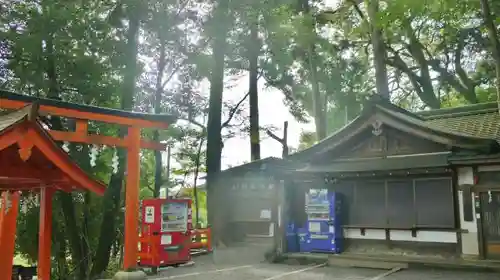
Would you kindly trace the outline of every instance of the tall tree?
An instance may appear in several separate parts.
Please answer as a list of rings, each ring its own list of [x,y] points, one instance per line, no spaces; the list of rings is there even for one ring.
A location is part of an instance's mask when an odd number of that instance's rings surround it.
[[[318,38],[316,30],[316,22],[313,18],[313,12],[309,0],[299,0],[299,5],[298,12],[304,14],[304,24],[309,28],[308,32],[310,35],[310,40],[305,41],[306,54],[305,56],[309,72],[309,82],[312,87],[312,100],[317,139],[320,140],[325,139],[327,135],[326,112],[326,95],[321,91],[318,76],[318,68],[316,48],[316,38]]]
[[[217,203],[215,195],[216,180],[221,168],[221,154],[222,150],[221,127],[222,102],[224,86],[224,71],[225,67],[226,39],[228,29],[229,11],[229,0],[218,0],[214,11],[209,34],[212,38],[212,51],[213,67],[210,74],[210,90],[208,116],[207,131],[207,152],[206,161],[207,173],[206,180],[207,192],[208,222],[214,226],[214,243],[218,242],[219,227],[215,220]]]
[[[379,21],[379,0],[368,0],[368,13],[371,24],[371,39],[373,51],[373,62],[375,70],[375,77],[377,94],[378,94],[387,99],[390,99],[390,93],[389,89],[387,72],[386,63],[386,54],[385,45],[382,32],[381,25]]]
[[[497,98],[497,102],[499,102],[499,110],[500,108],[500,43],[497,26],[498,25],[494,23],[499,19],[495,15],[491,10],[489,0],[480,0],[482,13],[484,24],[488,32],[488,35],[491,47],[491,52],[495,62],[496,76],[496,84]]]
[[[261,158],[260,151],[260,137],[259,114],[258,78],[259,74],[259,67],[258,63],[261,43],[258,37],[259,27],[259,11],[254,2],[251,5],[250,15],[248,15],[248,23],[250,31],[250,35],[247,44],[247,48],[249,64],[249,90],[250,124],[250,135],[251,157],[252,160],[258,160]]]
[[[119,215],[121,207],[121,194],[124,176],[126,161],[126,152],[121,148],[118,153],[119,159],[119,170],[111,176],[108,187],[104,196],[104,202],[102,208],[103,216],[100,233],[98,246],[95,252],[93,265],[91,275],[94,277],[105,271],[109,263],[111,250],[114,240],[114,235],[109,233],[116,232],[116,217]],[[126,44],[124,52],[124,56],[126,60],[123,75],[121,103],[121,110],[132,111],[134,104],[134,97],[136,86],[136,80],[138,76],[137,58],[138,52],[138,40],[141,17],[143,10],[142,1],[130,0],[118,3],[114,11],[115,15],[124,15],[128,23],[128,27],[126,31]],[[121,128],[119,135],[121,137],[125,137],[127,133],[127,128]],[[116,20],[122,20],[120,17]]]

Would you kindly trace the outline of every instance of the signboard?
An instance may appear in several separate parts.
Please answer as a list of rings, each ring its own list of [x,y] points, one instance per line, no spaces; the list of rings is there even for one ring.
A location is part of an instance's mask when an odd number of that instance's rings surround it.
[[[149,224],[153,224],[154,222],[154,207],[152,206],[147,206],[145,209],[145,223]]]
[[[260,218],[263,219],[271,219],[271,210],[266,209],[262,209],[264,210],[261,210],[260,214]]]

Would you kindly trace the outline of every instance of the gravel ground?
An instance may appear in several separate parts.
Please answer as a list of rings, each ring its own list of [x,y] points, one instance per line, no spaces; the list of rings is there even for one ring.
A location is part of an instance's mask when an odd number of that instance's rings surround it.
[[[182,280],[275,280],[279,279],[290,280],[411,280],[500,280],[500,273],[494,273],[448,270],[412,269],[396,272],[390,275],[384,276],[387,271],[374,269],[328,267],[314,267],[314,265],[301,265],[269,264],[264,261],[264,253],[269,247],[268,243],[260,241],[244,245],[221,249],[217,249],[214,254],[195,257],[193,266],[170,268],[161,271],[159,275],[150,279],[161,280],[177,279]]]
[[[405,270],[388,276],[382,279],[385,280],[496,280],[500,279],[500,273],[486,272],[459,271],[457,270],[433,270],[429,269],[423,270],[417,269]]]
[[[168,280],[172,279],[187,280],[275,280],[279,279],[290,280],[496,280],[500,279],[500,275],[495,273],[433,270],[403,270],[384,277],[386,271],[373,269],[348,268],[328,267],[312,268],[312,266],[294,266],[278,264],[259,264],[250,266],[219,266],[215,269],[207,270],[204,267],[194,266],[190,268],[180,268],[177,270],[173,270],[163,276],[156,278],[156,280]]]
[[[156,280],[182,279],[187,280],[271,280],[280,279],[293,280],[297,279],[314,280],[366,280],[371,279],[385,272],[380,270],[360,269],[338,268],[325,267],[315,268],[312,266],[294,266],[278,264],[259,264],[251,266],[222,267],[217,270],[203,270],[196,266],[187,271],[173,271],[166,276],[159,276]]]

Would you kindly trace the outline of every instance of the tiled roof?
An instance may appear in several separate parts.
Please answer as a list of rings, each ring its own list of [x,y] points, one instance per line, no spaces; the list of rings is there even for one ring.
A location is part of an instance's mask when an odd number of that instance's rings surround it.
[[[431,126],[441,130],[452,131],[459,134],[467,135],[482,138],[494,139],[500,142],[500,116],[497,103],[483,103],[481,104],[477,104],[453,108],[448,108],[436,110],[418,112],[417,114],[424,118],[426,123]]]
[[[379,109],[384,112],[388,114],[396,117],[414,125],[421,127],[426,128],[438,133],[444,133],[453,136],[467,138],[477,139],[481,138],[490,140],[494,140],[496,138],[487,137],[489,136],[484,137],[480,135],[476,134],[470,134],[467,130],[459,129],[459,127],[449,126],[446,119],[441,119],[437,118],[430,120],[423,119],[412,117],[412,115],[396,112],[392,110],[381,107]],[[455,119],[451,118],[453,120]]]
[[[381,116],[386,115],[393,121],[398,122],[403,126],[409,125],[408,129],[418,128],[426,131],[429,137],[434,134],[438,134],[443,137],[445,144],[470,149],[480,150],[499,149],[500,139],[500,118],[497,103],[484,103],[464,106],[453,108],[445,108],[441,109],[416,112],[410,112],[395,105],[380,97],[375,95],[366,101],[365,105],[360,115],[333,134],[309,148],[293,154],[289,157],[298,160],[307,158],[315,154],[319,155],[333,149],[351,137],[366,125],[374,114],[381,113]]]
[[[1,112],[0,115],[0,132],[23,120],[28,117],[31,108],[32,107],[28,106],[13,112],[7,113]]]

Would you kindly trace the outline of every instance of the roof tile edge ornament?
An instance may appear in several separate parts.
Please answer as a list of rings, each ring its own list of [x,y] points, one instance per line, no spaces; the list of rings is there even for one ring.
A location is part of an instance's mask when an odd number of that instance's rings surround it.
[[[377,119],[372,123],[373,130],[372,131],[373,135],[378,136],[380,136],[383,132],[382,128],[383,122]]]
[[[29,141],[27,137],[24,137],[17,142],[18,147],[19,145],[18,153],[20,158],[25,162],[31,157],[32,153],[32,149],[34,146],[33,142]],[[30,116],[27,117],[30,118]]]

